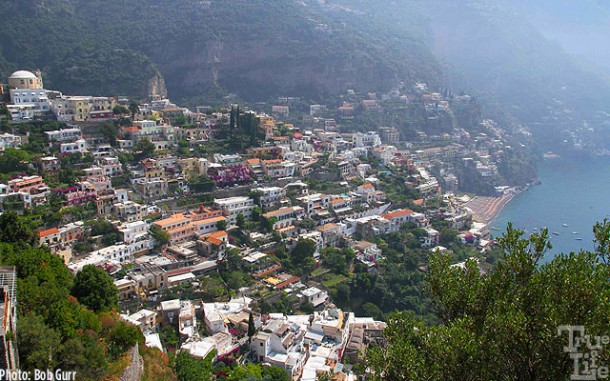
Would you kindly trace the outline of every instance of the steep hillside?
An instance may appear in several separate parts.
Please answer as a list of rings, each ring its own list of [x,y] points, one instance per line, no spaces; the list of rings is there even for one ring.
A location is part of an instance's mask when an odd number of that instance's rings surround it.
[[[317,97],[337,94],[351,88],[364,91],[384,90],[417,80],[424,80],[432,84],[440,83],[441,73],[428,49],[422,45],[413,45],[400,49],[393,49],[393,42],[362,33],[359,26],[338,23],[301,2],[268,0],[256,1],[237,0],[209,1],[183,0],[172,1],[164,0],[34,0],[25,4],[4,0],[0,4],[0,18],[5,21],[0,32],[0,69],[3,76],[17,67],[46,69],[49,86],[68,92],[117,93],[132,95],[145,95],[150,80],[160,72],[165,79],[170,96],[177,98],[198,96],[220,87],[248,99],[257,99],[274,95],[296,95]]]

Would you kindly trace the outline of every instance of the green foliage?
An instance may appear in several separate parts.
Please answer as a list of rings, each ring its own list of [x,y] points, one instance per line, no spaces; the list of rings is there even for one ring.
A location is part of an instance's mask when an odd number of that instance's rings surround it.
[[[176,356],[174,368],[179,381],[184,381],[199,380],[204,381],[212,379],[212,367],[211,360],[213,357],[214,353],[212,353],[205,359],[197,359],[191,356],[188,352],[182,351]]]
[[[11,243],[22,243],[33,244],[37,242],[37,238],[24,218],[20,217],[14,212],[6,212],[0,216],[0,242]]]
[[[135,342],[142,342],[142,337],[138,327],[128,326],[113,312],[101,317],[78,302],[70,293],[75,278],[64,265],[61,258],[52,254],[45,248],[38,248],[20,240],[12,243],[0,242],[0,264],[16,267],[18,302],[17,336],[21,369],[25,370],[58,368],[77,371],[77,379],[88,380],[100,379],[107,374],[109,362],[122,355],[121,349],[125,348]],[[114,287],[112,280],[106,275],[91,280],[87,287],[100,289],[89,294],[98,293],[102,294],[108,284]],[[8,219],[3,222],[19,226],[20,222],[17,216],[7,213],[2,216]],[[104,296],[114,304],[118,297],[114,288],[113,294]],[[32,232],[22,225],[23,237],[33,236]]]
[[[236,217],[236,225],[241,229],[245,228],[246,220],[244,216],[243,213],[240,212]]]
[[[134,145],[133,150],[135,154],[135,159],[140,160],[152,157],[155,150],[155,145],[150,140],[146,138],[142,138]]]
[[[61,338],[58,332],[45,325],[43,318],[35,314],[30,314],[18,320],[18,333],[19,351],[21,362],[21,366],[25,369],[52,369],[57,366],[58,358],[58,354],[61,342]]]
[[[112,358],[116,359],[136,344],[144,342],[144,337],[139,327],[130,324],[124,321],[119,320],[109,327],[106,328],[107,332],[109,353]]]
[[[210,179],[207,175],[201,175],[189,181],[189,184],[192,191],[198,193],[210,192],[214,191],[215,187],[214,181]]]
[[[219,231],[223,231],[227,229],[227,225],[228,225],[226,220],[221,220],[216,223],[216,227]]]
[[[114,115],[126,115],[130,114],[130,113],[129,109],[121,105],[115,105],[112,110]]]
[[[109,142],[112,147],[116,146],[118,133],[118,129],[116,125],[112,123],[105,123],[100,129],[101,134],[103,135],[105,139]],[[118,107],[123,107],[121,106],[115,106],[115,110]],[[113,111],[114,113],[114,108]]]
[[[348,249],[342,251],[336,248],[327,248],[322,250],[322,265],[332,270],[334,273],[338,274],[349,275],[349,266],[354,257],[354,252]]]
[[[369,364],[375,372],[375,378],[417,380],[421,379],[434,380],[460,379],[555,380],[567,379],[573,370],[573,362],[563,351],[567,338],[557,334],[559,325],[583,325],[591,335],[605,334],[610,327],[610,306],[606,301],[610,294],[607,282],[610,271],[607,265],[598,260],[602,252],[561,254],[548,263],[540,264],[540,260],[550,247],[546,229],[525,239],[522,232],[509,226],[499,243],[504,252],[504,257],[489,274],[481,276],[476,261],[468,261],[465,269],[451,267],[450,257],[445,254],[434,255],[430,262],[427,282],[443,325],[425,326],[404,312],[390,316],[388,329],[384,333],[389,343],[387,348],[372,348],[368,353]],[[607,350],[600,350],[600,358],[608,359]],[[597,240],[607,240],[607,230]]]
[[[97,219],[91,220],[85,224],[91,228],[90,232],[92,236],[104,235],[109,234],[115,232],[114,227],[110,221],[103,219]]]
[[[152,224],[149,229],[149,233],[159,244],[164,245],[168,244],[170,240],[170,238],[169,233],[165,231],[157,225]]]
[[[131,112],[132,119],[135,119],[135,115],[139,113],[140,112],[139,103],[133,100],[131,101],[130,102],[128,107],[130,114]]]
[[[111,277],[103,270],[92,265],[87,265],[77,274],[72,291],[72,295],[76,297],[80,303],[97,312],[111,310],[117,306],[118,300],[118,291]]]
[[[25,150],[19,149],[9,148],[0,153],[0,172],[4,174],[19,172],[24,172],[28,171],[28,164],[31,163],[32,159],[31,155]]]
[[[248,324],[248,330],[247,334],[250,339],[256,333],[256,329],[255,326],[252,312],[249,313]]]
[[[315,266],[315,262],[313,255],[316,250],[316,245],[314,241],[309,239],[300,239],[291,253],[289,262],[290,268],[292,271],[299,275],[307,275],[312,272]]]
[[[273,231],[273,227],[278,218],[274,217],[266,218],[261,216],[260,223],[262,229],[268,233],[272,232]]]

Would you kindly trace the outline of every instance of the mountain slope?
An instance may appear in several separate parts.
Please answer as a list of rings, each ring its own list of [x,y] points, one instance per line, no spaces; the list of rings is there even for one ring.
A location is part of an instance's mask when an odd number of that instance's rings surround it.
[[[68,92],[80,91],[97,94],[120,93],[131,95],[145,95],[148,81],[159,72],[164,76],[171,97],[194,97],[220,87],[250,100],[279,95],[321,96],[335,95],[350,88],[362,91],[386,90],[407,81],[425,80],[433,84],[440,82],[441,71],[426,46],[413,46],[409,49],[391,49],[390,42],[363,35],[357,26],[337,23],[301,2],[266,0],[259,1],[231,0],[226,1],[166,0],[33,0],[26,6],[5,0],[0,2],[0,18],[8,21],[0,32],[0,54],[9,64],[0,66],[3,76],[16,67],[46,67],[49,85]],[[19,25],[29,25],[24,34]]]

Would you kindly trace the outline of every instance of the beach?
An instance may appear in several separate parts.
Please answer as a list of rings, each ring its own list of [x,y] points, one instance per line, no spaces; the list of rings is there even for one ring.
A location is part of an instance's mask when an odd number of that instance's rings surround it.
[[[473,219],[478,222],[482,222],[487,224],[495,218],[502,209],[514,196],[514,194],[510,193],[499,197],[494,197],[476,196],[464,205],[466,207],[470,209],[473,214]]]

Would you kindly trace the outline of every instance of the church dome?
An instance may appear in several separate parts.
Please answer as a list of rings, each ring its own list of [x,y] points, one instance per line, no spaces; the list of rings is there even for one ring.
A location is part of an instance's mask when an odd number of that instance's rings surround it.
[[[23,70],[13,72],[9,78],[10,79],[35,79],[37,78],[35,74],[29,71]]]

